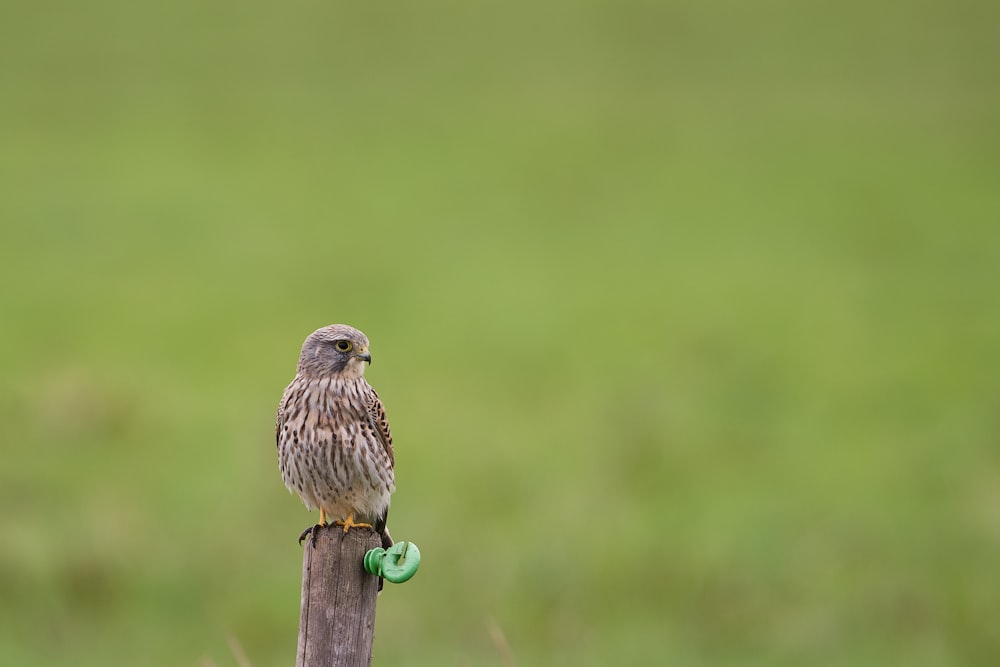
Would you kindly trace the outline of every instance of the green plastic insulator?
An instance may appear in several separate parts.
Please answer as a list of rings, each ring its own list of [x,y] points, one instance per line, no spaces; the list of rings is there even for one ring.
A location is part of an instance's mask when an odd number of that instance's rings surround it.
[[[392,583],[402,583],[410,579],[416,572],[419,566],[420,558],[420,552],[416,545],[410,542],[400,542],[395,544],[387,550],[380,548],[371,549],[364,556],[364,569],[371,574],[379,576]]]
[[[374,548],[365,553],[364,559],[364,569],[370,574],[381,576],[381,563],[385,555],[385,549],[381,548]]]

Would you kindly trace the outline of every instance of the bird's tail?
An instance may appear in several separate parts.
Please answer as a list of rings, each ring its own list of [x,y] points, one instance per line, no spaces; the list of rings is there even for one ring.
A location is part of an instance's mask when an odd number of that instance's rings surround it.
[[[388,509],[386,509],[377,520],[375,524],[375,532],[379,534],[381,539],[383,549],[391,547],[394,543],[388,530],[387,525],[387,517]]]
[[[378,533],[381,539],[382,548],[387,550],[394,544],[387,528],[387,519],[388,507],[377,519],[374,526],[376,533]],[[383,589],[384,583],[382,578],[379,578],[378,583],[378,590],[380,593]]]

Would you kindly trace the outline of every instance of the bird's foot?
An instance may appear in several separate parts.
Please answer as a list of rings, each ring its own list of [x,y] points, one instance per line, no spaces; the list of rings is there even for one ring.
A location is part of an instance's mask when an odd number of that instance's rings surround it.
[[[325,511],[324,509],[320,508],[320,514],[319,523],[306,529],[300,536],[298,541],[301,546],[304,539],[311,534],[311,543],[314,549],[315,548],[319,530],[324,526],[328,524]]]
[[[349,531],[350,528],[366,528],[373,529],[372,524],[362,523],[355,523],[354,520],[353,514],[348,514],[346,520],[342,521],[338,520],[333,522],[333,525],[342,526],[345,533]]]
[[[311,543],[314,549],[316,546],[316,541],[320,530],[326,524],[320,523],[309,527],[304,530],[298,539],[299,545],[301,546],[306,537],[311,535]]]

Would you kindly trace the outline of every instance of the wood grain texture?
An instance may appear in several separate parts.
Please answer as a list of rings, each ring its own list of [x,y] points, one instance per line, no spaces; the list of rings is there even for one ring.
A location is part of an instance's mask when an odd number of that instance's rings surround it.
[[[371,664],[378,581],[377,577],[366,572],[363,567],[364,554],[370,549],[381,546],[380,536],[368,529],[353,529],[346,533],[335,525],[320,529],[314,548],[310,537],[305,540],[303,564],[300,623],[296,667],[367,667]]]

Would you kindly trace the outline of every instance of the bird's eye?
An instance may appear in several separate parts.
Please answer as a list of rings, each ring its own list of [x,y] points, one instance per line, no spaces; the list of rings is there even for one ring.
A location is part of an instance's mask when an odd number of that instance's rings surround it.
[[[335,342],[335,347],[339,350],[343,352],[349,352],[352,348],[352,343],[347,340],[339,340]]]

